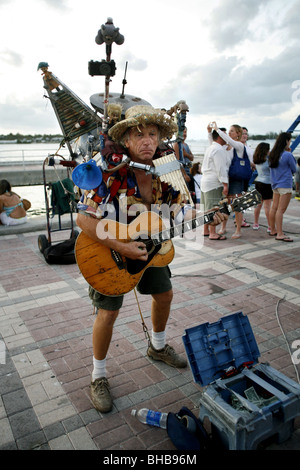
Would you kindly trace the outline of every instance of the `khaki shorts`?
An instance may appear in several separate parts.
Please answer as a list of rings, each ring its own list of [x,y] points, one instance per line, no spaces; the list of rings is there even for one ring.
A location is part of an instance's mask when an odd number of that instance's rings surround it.
[[[137,290],[142,294],[149,295],[167,292],[173,288],[170,280],[171,272],[168,266],[164,267],[151,267],[145,270],[145,271],[137,286]],[[97,309],[114,310],[119,310],[122,306],[124,296],[106,296],[98,292],[90,286],[89,289],[89,296],[91,299],[93,304]]]
[[[219,205],[219,202],[222,200],[223,186],[206,192],[201,192],[201,202],[204,206],[204,211],[207,211]]]
[[[292,188],[275,188],[277,189],[273,189],[273,193],[281,195],[283,195],[287,194],[292,193]]]

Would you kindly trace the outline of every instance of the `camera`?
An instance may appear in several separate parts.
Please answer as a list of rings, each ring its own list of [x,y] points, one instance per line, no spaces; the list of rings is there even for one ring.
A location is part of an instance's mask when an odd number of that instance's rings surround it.
[[[97,61],[92,61],[91,59],[88,64],[88,69],[89,75],[94,76],[94,75],[99,76],[114,76],[116,71],[116,66],[114,61],[113,60],[109,61],[102,60],[101,62]]]

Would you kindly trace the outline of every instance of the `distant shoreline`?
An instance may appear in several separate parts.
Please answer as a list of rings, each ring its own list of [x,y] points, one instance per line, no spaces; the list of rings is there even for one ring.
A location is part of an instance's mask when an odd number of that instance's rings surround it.
[[[43,143],[47,144],[52,143],[59,143],[63,140],[63,136],[60,134],[33,134],[35,135],[30,134],[24,135],[19,133],[15,134],[10,133],[6,135],[0,135],[0,144],[22,144]]]
[[[26,135],[18,133],[14,134],[10,133],[5,135],[4,134],[0,135],[0,144],[19,144],[42,143],[58,143],[63,140],[63,136],[60,134],[26,134]],[[280,133],[272,132],[271,131],[264,135],[249,135],[249,140],[276,140],[279,134]],[[191,141],[198,139],[189,139]]]

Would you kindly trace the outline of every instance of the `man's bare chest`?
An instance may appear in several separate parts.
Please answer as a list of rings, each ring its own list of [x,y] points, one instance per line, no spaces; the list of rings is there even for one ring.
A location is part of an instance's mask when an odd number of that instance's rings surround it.
[[[143,172],[137,171],[136,170],[135,175],[139,191],[144,204],[150,204],[153,202],[153,198],[152,193],[153,195],[152,186],[152,175],[147,175]]]

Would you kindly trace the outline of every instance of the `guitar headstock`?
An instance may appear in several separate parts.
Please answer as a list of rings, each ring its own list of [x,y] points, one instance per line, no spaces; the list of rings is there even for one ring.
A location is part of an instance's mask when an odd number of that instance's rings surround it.
[[[240,212],[249,208],[257,205],[261,203],[262,202],[262,198],[260,193],[255,189],[253,190],[248,192],[236,198],[232,201],[231,206],[232,211],[239,212]]]

